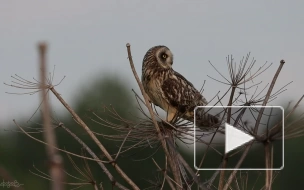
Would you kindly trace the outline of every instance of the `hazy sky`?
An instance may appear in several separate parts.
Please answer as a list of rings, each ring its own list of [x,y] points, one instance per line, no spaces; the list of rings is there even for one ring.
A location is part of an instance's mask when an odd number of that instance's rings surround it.
[[[141,62],[145,53],[150,47],[161,44],[169,47],[174,55],[174,69],[182,74],[192,82],[198,89],[207,80],[204,94],[208,100],[219,90],[224,91],[224,88],[208,78],[206,74],[219,78],[217,74],[208,63],[208,59],[221,71],[227,75],[225,58],[229,54],[233,54],[237,61],[249,51],[257,60],[257,67],[267,61],[275,64],[259,78],[266,84],[274,74],[282,57],[286,62],[277,84],[277,89],[290,81],[294,81],[275,103],[279,103],[283,100],[298,99],[304,92],[303,84],[304,80],[304,46],[304,15],[303,11],[304,1],[268,0],[250,1],[214,1],[208,0],[142,1],[138,0],[120,1],[107,1],[93,0],[81,1],[69,0],[61,1],[57,0],[47,1],[29,0],[25,1],[12,0],[1,1],[0,12],[0,82],[10,82],[10,75],[17,74],[29,79],[38,76],[37,70],[37,42],[43,40],[49,43],[48,61],[50,70],[56,64],[55,82],[66,76],[65,80],[57,89],[68,102],[72,104],[74,96],[82,92],[81,88],[91,75],[102,75],[106,72],[111,72],[119,75],[127,81],[133,89],[137,87],[128,62],[125,44],[130,42],[137,71],[141,74]],[[38,105],[37,95],[31,96],[27,95],[19,96],[6,94],[5,92],[23,92],[0,84],[0,121],[7,121],[22,116],[29,117]],[[56,109],[62,109],[56,102],[52,99]]]

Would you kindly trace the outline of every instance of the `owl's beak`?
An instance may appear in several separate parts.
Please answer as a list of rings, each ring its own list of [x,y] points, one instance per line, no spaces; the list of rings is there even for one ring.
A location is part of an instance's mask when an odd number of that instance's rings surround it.
[[[168,58],[170,59],[168,61],[171,66],[173,65],[173,61],[172,58]]]

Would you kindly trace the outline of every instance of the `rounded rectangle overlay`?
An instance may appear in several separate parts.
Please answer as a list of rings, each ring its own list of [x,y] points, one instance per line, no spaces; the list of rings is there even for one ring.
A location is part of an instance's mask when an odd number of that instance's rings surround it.
[[[197,106],[194,110],[194,167],[198,170],[282,170],[284,167],[284,109],[280,106]],[[219,121],[217,125],[211,125],[205,126],[206,122],[201,122],[200,118],[208,118],[204,115],[215,116]],[[272,155],[272,167],[266,167],[265,163],[266,157],[270,158],[268,154]],[[225,160],[225,167],[221,167],[223,160]]]

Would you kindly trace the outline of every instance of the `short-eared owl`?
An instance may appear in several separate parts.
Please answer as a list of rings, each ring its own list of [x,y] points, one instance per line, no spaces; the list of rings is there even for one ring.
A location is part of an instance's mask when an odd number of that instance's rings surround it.
[[[145,91],[149,97],[151,102],[158,106],[167,112],[167,121],[171,121],[175,118],[177,114],[184,119],[191,121],[193,121],[194,115],[194,108],[197,106],[203,106],[207,104],[207,101],[193,85],[193,84],[180,74],[172,69],[173,59],[173,55],[169,48],[165,46],[156,46],[149,49],[145,55],[143,60],[142,67],[142,83]],[[209,120],[218,119],[213,116],[211,118],[210,115],[206,113],[207,117],[202,118]],[[200,122],[205,123],[204,120]]]

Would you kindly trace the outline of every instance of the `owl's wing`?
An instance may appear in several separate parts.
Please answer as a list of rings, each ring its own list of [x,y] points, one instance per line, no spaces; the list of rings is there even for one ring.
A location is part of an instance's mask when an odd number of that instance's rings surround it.
[[[187,79],[177,72],[174,71],[174,75],[173,75],[165,80],[162,85],[161,88],[163,92],[162,94],[163,98],[164,99],[172,106],[176,108],[180,113],[184,113],[186,111],[193,111],[193,110],[196,106],[200,106],[208,104],[207,103],[206,99],[202,96],[198,90],[194,87],[192,83],[187,80]]]

